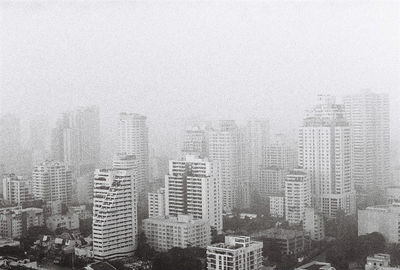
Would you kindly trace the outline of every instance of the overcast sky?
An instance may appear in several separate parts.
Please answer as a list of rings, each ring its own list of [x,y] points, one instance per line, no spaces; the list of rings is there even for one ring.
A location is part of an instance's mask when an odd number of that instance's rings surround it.
[[[400,134],[400,1],[261,1],[208,1],[179,1],[175,2],[155,1],[87,1],[0,1],[0,112],[17,112],[23,120],[39,114],[47,114],[52,120],[61,112],[81,105],[100,104],[104,124],[115,122],[118,112],[125,111],[147,114],[155,139],[167,137],[165,130],[177,119],[190,116],[237,119],[241,120],[252,117],[270,118],[273,129],[278,131],[298,127],[306,109],[313,104],[318,93],[331,93],[339,96],[368,88],[375,92],[388,92],[391,98],[391,121],[394,138]]]

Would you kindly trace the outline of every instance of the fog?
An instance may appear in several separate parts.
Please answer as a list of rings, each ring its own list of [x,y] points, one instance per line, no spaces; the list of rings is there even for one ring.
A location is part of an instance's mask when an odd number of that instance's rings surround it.
[[[101,114],[103,142],[102,147],[112,152],[115,127],[119,112],[124,111],[141,113],[148,117],[151,143],[159,154],[170,154],[174,152],[177,128],[184,118],[197,117],[212,119],[235,119],[242,121],[254,117],[270,118],[272,132],[289,131],[298,127],[304,115],[304,110],[314,103],[317,93],[328,93],[340,96],[368,88],[372,91],[389,93],[391,102],[391,122],[392,140],[397,144],[400,132],[400,94],[399,90],[400,54],[400,3],[395,1],[293,1],[289,2],[271,1],[250,2],[222,1],[206,2],[194,1],[0,1],[0,113],[17,113],[26,131],[28,120],[43,114],[52,122],[63,112],[82,105],[99,104]]]

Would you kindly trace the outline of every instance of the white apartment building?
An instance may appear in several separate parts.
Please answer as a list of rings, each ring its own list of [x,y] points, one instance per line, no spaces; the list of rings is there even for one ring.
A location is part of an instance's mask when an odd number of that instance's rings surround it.
[[[119,139],[119,153],[124,153],[128,155],[135,155],[138,164],[137,167],[137,187],[138,193],[140,197],[147,195],[145,192],[147,185],[149,181],[149,158],[148,135],[148,128],[146,124],[146,117],[142,115],[134,113],[127,113],[123,112],[125,113],[120,113],[118,125]]]
[[[219,243],[211,245],[207,247],[207,269],[210,270],[258,270],[262,269],[263,255],[262,257],[263,242],[251,241],[250,237],[244,236],[225,236],[225,243]]]
[[[308,207],[305,211],[305,217],[303,221],[303,230],[309,234],[311,239],[312,240],[316,241],[320,241],[324,239],[325,237],[325,233],[324,218],[322,213],[314,209],[315,208]]]
[[[286,220],[291,224],[297,224],[304,220],[306,208],[311,206],[311,196],[310,181],[308,176],[306,172],[300,169],[296,169],[288,173],[285,182],[285,210]]]
[[[224,120],[219,122],[218,128],[208,131],[209,151],[209,157],[211,161],[219,161],[221,165],[222,194],[223,202],[223,209],[228,212],[235,207],[237,200],[237,192],[239,172],[239,159],[238,130],[237,126],[233,120]]]
[[[390,178],[390,120],[389,113],[390,109],[389,98],[387,94],[377,94],[368,90],[364,90],[357,94],[351,95],[344,97],[345,116],[351,127],[352,147],[352,176],[354,181],[355,187],[359,193],[367,193],[374,189],[382,190],[389,184]]]
[[[32,190],[33,196],[37,199],[41,199],[47,201],[60,201],[67,204],[71,203],[72,193],[72,177],[71,173],[63,162],[53,161],[46,161],[41,164],[37,166],[35,166],[32,175]]]
[[[344,110],[342,105],[337,105],[333,96],[319,96],[319,103],[312,109],[304,120],[303,125],[299,130],[298,146],[299,156],[298,160],[299,166],[307,171],[311,181],[311,187],[313,198],[313,205],[325,215],[330,218],[335,217],[337,209],[342,209],[348,214],[355,213],[355,193],[352,181],[351,170],[351,151],[350,128],[348,123],[344,118]]]
[[[136,162],[134,156],[130,155],[119,155],[114,158],[113,169],[99,169],[95,170],[94,185],[93,216],[93,250],[95,258],[99,260],[105,260],[132,255],[136,247],[136,237],[138,232],[137,215]]]
[[[273,195],[269,196],[270,215],[273,217],[280,218],[284,218],[285,216],[285,195],[283,194],[275,194],[277,195]]]
[[[222,222],[222,201],[221,178],[221,168],[219,162],[210,162],[205,159],[200,159],[193,156],[186,156],[185,160],[171,160],[169,166],[169,173],[165,178],[165,215],[170,216],[178,216],[178,214],[187,214],[192,215],[196,219],[204,219],[209,221],[211,226],[221,233],[223,227]]]
[[[157,192],[152,192],[148,193],[148,214],[149,218],[154,217],[161,216],[165,216],[165,206],[166,208],[165,201],[165,188],[161,188],[156,191]]]
[[[397,203],[389,205],[381,205],[368,207],[364,210],[358,210],[358,235],[363,235],[375,232],[381,233],[385,238],[388,243],[400,243],[400,233],[399,229],[400,219],[400,204]]]
[[[6,174],[5,176],[4,174],[2,181],[3,199],[10,204],[16,204],[20,205],[23,202],[29,199],[29,181],[25,179],[20,176],[16,176],[15,174]]]
[[[206,248],[211,242],[211,230],[208,220],[198,219],[193,219],[193,216],[189,215],[179,215],[176,217],[154,217],[143,220],[142,227],[147,239],[147,243],[157,251],[164,252],[174,247],[187,248],[188,246]]]
[[[0,238],[7,238],[11,239],[20,238],[22,235],[22,223],[21,206],[13,206],[9,207],[4,207],[0,208]]]

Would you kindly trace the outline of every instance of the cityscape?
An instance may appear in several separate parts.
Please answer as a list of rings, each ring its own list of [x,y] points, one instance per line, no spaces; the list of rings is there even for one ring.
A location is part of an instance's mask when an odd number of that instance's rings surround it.
[[[399,90],[400,58],[399,43],[386,45],[390,50],[375,51],[367,49],[400,37],[399,26],[385,17],[400,19],[400,3],[386,2],[295,1],[291,2],[194,2],[54,1],[0,2],[6,23],[0,29],[4,50],[0,51],[1,60],[0,101],[0,269],[53,270],[79,269],[93,270],[400,270],[400,133]],[[360,76],[351,80],[352,87],[335,90],[346,84],[345,71],[329,81],[331,74],[316,73],[324,68],[316,66],[305,80],[323,81],[333,87],[310,90],[303,80],[296,89],[285,89],[285,81],[296,80],[296,75],[285,77],[273,91],[266,83],[273,75],[262,75],[261,81],[243,80],[242,76],[264,72],[262,65],[248,66],[239,54],[250,54],[248,48],[265,40],[255,38],[271,32],[257,28],[265,13],[273,16],[274,22],[298,30],[290,19],[312,31],[323,31],[323,24],[308,25],[308,15],[332,21],[335,29],[353,26],[352,21],[373,11],[373,19],[354,39],[360,43],[358,59],[342,59],[353,77],[352,61],[360,67]],[[242,35],[258,24],[248,41],[237,45],[231,43],[231,37],[216,42],[235,50],[212,47],[197,42],[198,37],[215,38],[213,30]],[[152,37],[168,57],[132,65],[127,63],[154,51]],[[118,42],[110,56],[108,49],[95,47],[102,32],[115,31],[115,36],[104,39],[105,44]],[[223,67],[225,52],[238,61],[238,78]],[[137,84],[124,88],[132,79],[117,83],[126,69],[135,68]],[[192,45],[200,51],[206,46],[205,55],[189,54],[176,43],[187,44],[191,38],[196,40]],[[390,51],[393,55],[394,67],[389,73],[381,67]],[[213,57],[221,57],[221,71],[207,68],[203,61],[214,63]],[[136,46],[137,55],[124,55],[126,38]],[[218,92],[218,81],[230,81],[231,90]],[[96,39],[87,52],[74,43],[89,44]],[[348,20],[340,20],[343,10],[354,16]],[[378,42],[362,38],[375,32]],[[113,26],[132,22],[130,30]],[[166,80],[171,81],[162,92],[157,88]],[[103,84],[108,76],[115,89]],[[185,71],[189,74],[184,84],[180,81]],[[332,44],[330,50],[346,55]],[[184,64],[175,66],[181,57],[187,59]],[[343,64],[331,63],[335,72]],[[137,34],[131,41],[124,32]],[[265,85],[259,90],[252,90],[252,85]],[[306,35],[296,37],[297,42],[306,40]],[[285,33],[272,38],[286,40]],[[88,57],[92,47],[96,60]],[[335,62],[321,51],[322,58]],[[383,25],[394,27],[385,33]],[[175,45],[162,47],[173,39]],[[284,55],[281,62],[292,63]],[[307,68],[296,67],[292,67],[307,73]],[[143,17],[131,19],[131,13]],[[196,27],[205,28],[193,34]],[[207,84],[212,90],[201,90]],[[331,19],[321,18],[330,13]],[[98,65],[101,56],[104,66]],[[178,18],[183,13],[187,20]]]

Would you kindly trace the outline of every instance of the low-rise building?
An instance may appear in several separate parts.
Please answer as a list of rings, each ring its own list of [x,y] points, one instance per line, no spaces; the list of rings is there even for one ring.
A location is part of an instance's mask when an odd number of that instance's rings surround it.
[[[390,256],[389,254],[377,253],[379,254],[375,254],[372,256],[368,256],[366,259],[366,261],[365,270],[374,270],[386,268],[390,267]]]
[[[288,229],[276,228],[273,228],[260,232],[257,235],[258,237],[268,241],[274,242],[278,245],[280,250],[282,254],[288,254],[286,255],[297,254],[302,253],[310,248],[310,242],[306,235],[303,231],[299,230]]]
[[[250,237],[244,236],[225,236],[225,243],[219,243],[211,245],[207,247],[207,270],[229,270],[233,269],[238,270],[245,270],[249,269],[260,270],[262,267],[262,263],[263,259],[262,254],[263,242],[251,241]]]
[[[211,243],[211,228],[209,222],[206,220],[195,220],[191,215],[179,215],[176,217],[154,217],[143,220],[143,230],[147,238],[147,243],[157,251],[166,251],[174,247],[185,248],[189,246],[200,247],[204,248]]]
[[[305,214],[305,218],[303,224],[303,230],[308,233],[309,233],[311,240],[318,241],[322,241],[325,237],[325,230],[323,213],[322,212],[318,212],[316,209],[312,208],[306,208]]]
[[[73,213],[69,213],[65,215],[57,215],[51,216],[46,219],[46,225],[51,231],[55,231],[56,229],[61,228],[69,230],[72,230],[79,229],[79,218],[77,214]]]
[[[392,243],[400,243],[400,234],[399,230],[400,218],[400,204],[396,203],[388,205],[380,205],[376,206],[368,207],[364,210],[358,210],[358,236],[363,235],[375,232],[381,233],[385,238],[387,242]]]
[[[43,209],[39,208],[24,208],[26,209],[21,209],[22,217],[22,232],[25,233],[29,228],[37,226],[43,226],[44,224],[44,218]]]
[[[273,217],[280,218],[284,218],[285,216],[285,195],[283,194],[275,194],[277,195],[272,195],[269,197],[270,207],[270,215]]]

